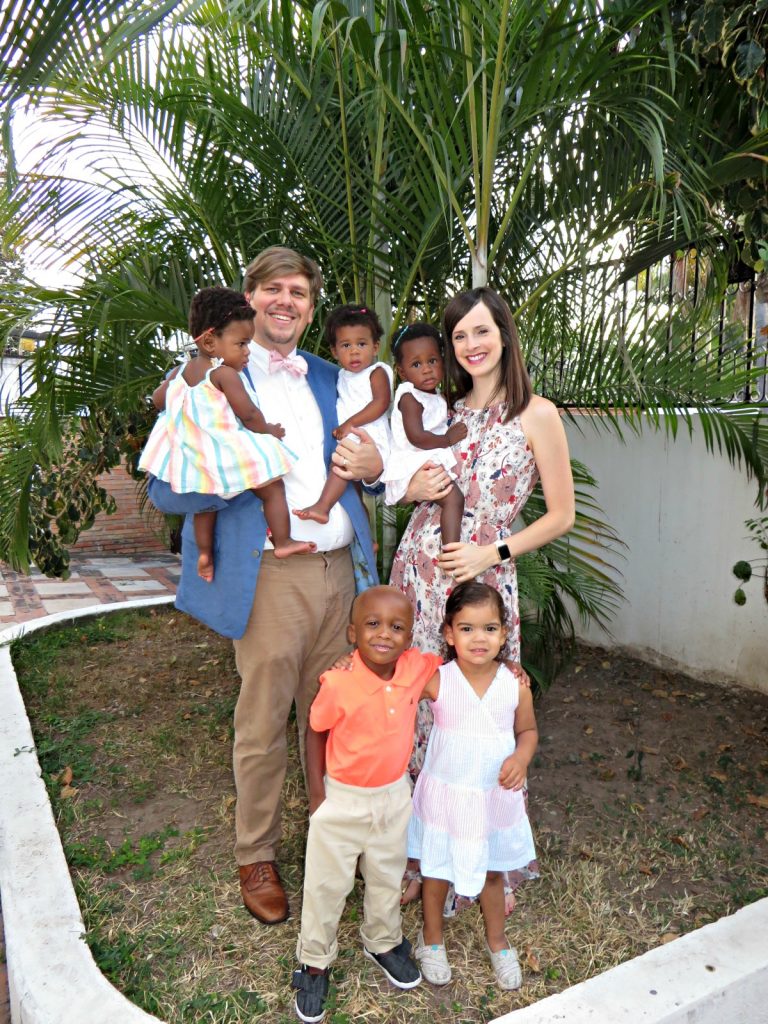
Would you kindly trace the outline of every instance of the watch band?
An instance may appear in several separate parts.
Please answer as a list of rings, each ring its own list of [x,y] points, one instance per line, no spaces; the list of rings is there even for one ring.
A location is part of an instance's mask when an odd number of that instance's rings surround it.
[[[497,550],[501,563],[503,563],[511,560],[512,556],[508,546],[506,543],[498,542],[496,545]]]

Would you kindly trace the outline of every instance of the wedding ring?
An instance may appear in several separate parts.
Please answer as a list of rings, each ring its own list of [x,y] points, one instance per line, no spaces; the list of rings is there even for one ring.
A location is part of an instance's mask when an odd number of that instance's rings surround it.
[[[342,461],[342,464],[343,468],[347,468],[348,462],[347,458],[345,456]]]

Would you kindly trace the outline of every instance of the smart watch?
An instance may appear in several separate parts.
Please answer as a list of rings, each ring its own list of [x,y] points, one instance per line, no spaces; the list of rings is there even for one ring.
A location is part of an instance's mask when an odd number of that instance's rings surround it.
[[[498,542],[496,546],[500,561],[501,564],[511,560],[512,556],[508,546],[506,543]]]

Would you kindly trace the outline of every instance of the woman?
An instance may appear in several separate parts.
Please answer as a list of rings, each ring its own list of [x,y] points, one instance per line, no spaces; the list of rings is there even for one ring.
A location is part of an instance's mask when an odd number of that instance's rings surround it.
[[[510,629],[506,657],[520,660],[520,629],[515,558],[548,543],[572,528],[576,508],[566,436],[557,409],[549,400],[533,394],[509,306],[495,291],[485,287],[458,294],[445,309],[446,368],[453,419],[467,425],[467,436],[453,447],[460,469],[458,482],[466,500],[460,541],[440,547],[440,507],[432,502],[451,485],[442,468],[414,476],[406,498],[423,502],[415,510],[395,556],[390,581],[407,595],[415,608],[414,645],[425,651],[442,651],[442,620],[447,594],[455,584],[476,578],[495,587],[503,596]],[[537,481],[541,481],[547,512],[532,524],[513,533],[513,525]],[[420,705],[415,747],[410,769],[414,779],[421,769],[431,724],[431,712],[426,704]],[[419,895],[418,876],[411,864],[403,903]]]

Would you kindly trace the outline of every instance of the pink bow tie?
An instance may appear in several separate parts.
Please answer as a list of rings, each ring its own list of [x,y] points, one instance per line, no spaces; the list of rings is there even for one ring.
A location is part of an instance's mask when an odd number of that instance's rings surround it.
[[[270,350],[269,359],[269,373],[271,374],[283,370],[287,371],[290,375],[297,378],[306,375],[308,371],[308,366],[306,360],[300,356],[283,356],[278,352],[274,350]]]

